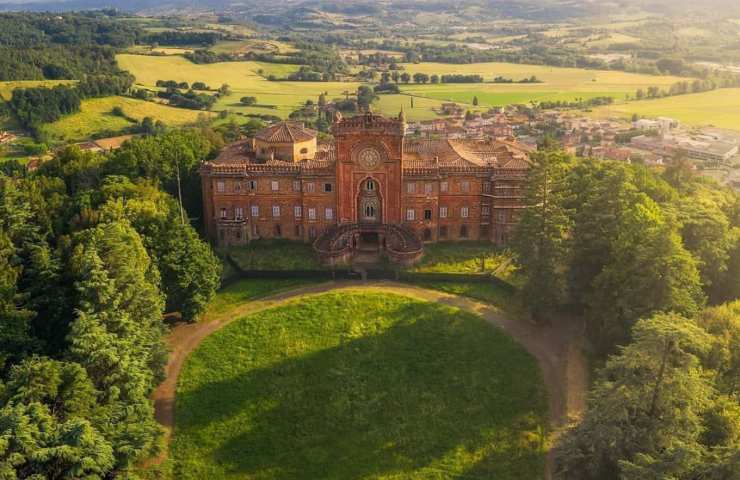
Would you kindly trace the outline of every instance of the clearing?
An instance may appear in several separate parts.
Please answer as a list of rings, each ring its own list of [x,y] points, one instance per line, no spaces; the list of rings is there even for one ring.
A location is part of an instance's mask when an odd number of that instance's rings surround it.
[[[354,290],[309,297],[246,316],[206,338],[188,359],[178,382],[176,410],[177,427],[171,448],[179,478],[377,478],[412,479],[470,476],[502,479],[542,478],[545,466],[549,427],[547,397],[537,361],[511,338],[479,316],[446,306],[387,293]]]

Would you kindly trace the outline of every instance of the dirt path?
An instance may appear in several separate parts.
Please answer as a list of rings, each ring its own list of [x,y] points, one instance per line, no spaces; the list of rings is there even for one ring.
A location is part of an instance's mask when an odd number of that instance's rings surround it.
[[[579,327],[567,322],[554,320],[547,326],[535,326],[520,320],[513,320],[501,315],[497,309],[485,303],[464,297],[396,282],[349,282],[331,282],[293,290],[245,303],[211,321],[179,325],[172,330],[167,340],[171,350],[166,370],[166,380],[154,391],[155,412],[156,420],[165,427],[168,445],[174,423],[174,408],[177,379],[187,357],[208,335],[245,315],[265,310],[302,297],[342,289],[396,294],[431,302],[446,304],[478,315],[503,329],[538,360],[549,395],[549,408],[554,434],[571,419],[579,416],[585,410],[585,394],[587,387],[587,368],[578,343],[582,336]],[[553,462],[552,453],[547,458],[546,480],[552,478]],[[154,462],[159,463],[163,457]]]

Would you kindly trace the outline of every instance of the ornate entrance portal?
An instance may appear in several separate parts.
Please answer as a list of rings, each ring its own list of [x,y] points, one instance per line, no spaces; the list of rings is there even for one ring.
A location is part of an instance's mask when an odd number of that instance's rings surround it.
[[[382,223],[382,210],[381,199],[379,193],[379,184],[374,180],[369,178],[363,181],[358,196],[358,223],[363,224],[377,224]]]

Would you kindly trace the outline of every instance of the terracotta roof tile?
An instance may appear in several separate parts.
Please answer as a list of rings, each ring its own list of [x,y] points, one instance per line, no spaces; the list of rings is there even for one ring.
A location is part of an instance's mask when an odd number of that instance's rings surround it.
[[[310,140],[316,137],[316,131],[305,128],[301,122],[290,122],[286,121],[275,124],[260,131],[255,134],[255,138],[264,141],[274,143],[279,143],[300,142]]]

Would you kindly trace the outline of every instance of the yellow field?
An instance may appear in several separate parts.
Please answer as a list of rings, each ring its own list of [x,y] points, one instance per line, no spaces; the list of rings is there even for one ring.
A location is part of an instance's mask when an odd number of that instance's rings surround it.
[[[355,92],[360,83],[350,82],[282,82],[268,81],[263,77],[270,74],[283,77],[299,68],[295,65],[289,65],[254,62],[229,62],[201,65],[194,64],[184,58],[175,56],[161,57],[122,54],[117,56],[119,66],[133,74],[138,84],[148,87],[153,87],[158,79],[169,79],[188,82],[203,81],[215,89],[224,83],[229,84],[232,94],[221,98],[214,107],[214,111],[227,110],[237,112],[267,114],[285,117],[295,110],[307,100],[317,101],[320,94],[326,92],[330,99],[344,96],[345,91]],[[244,96],[256,96],[259,105],[276,106],[276,109],[260,107],[242,107],[238,100]],[[259,75],[258,70],[263,70],[263,74]]]
[[[61,84],[72,84],[77,82],[74,80],[42,80],[38,81],[14,81],[0,82],[0,98],[7,100],[11,98],[13,90],[17,88],[29,88],[42,86],[45,87],[52,87]]]
[[[501,76],[517,80],[534,75],[545,83],[536,85],[550,89],[554,87],[563,90],[584,91],[622,91],[626,90],[631,91],[652,85],[667,86],[683,79],[679,77],[635,74],[618,71],[552,67],[548,66],[492,62],[488,63],[465,64],[457,65],[426,62],[418,64],[403,64],[404,69],[412,74],[418,72],[430,74],[478,74],[484,77],[484,81],[492,81],[494,77]],[[478,88],[481,84],[474,84],[473,87]],[[495,83],[492,87],[500,87]]]
[[[116,116],[111,113],[113,108],[117,106],[121,107],[125,115],[138,121],[148,116],[161,121],[170,126],[179,126],[194,123],[200,115],[212,115],[205,112],[171,107],[151,102],[123,97],[107,97],[94,99],[83,100],[80,112],[65,117],[53,123],[44,126],[42,130],[56,140],[63,140],[76,141],[85,139],[95,133],[105,131],[117,132],[133,124],[125,118]]]
[[[670,97],[654,100],[647,100],[603,107],[594,110],[590,114],[599,118],[616,117],[628,118],[635,114],[648,117],[664,116],[674,118],[689,125],[702,126],[712,125],[718,127],[736,130],[740,130],[740,88],[733,89],[722,89],[695,94]]]

